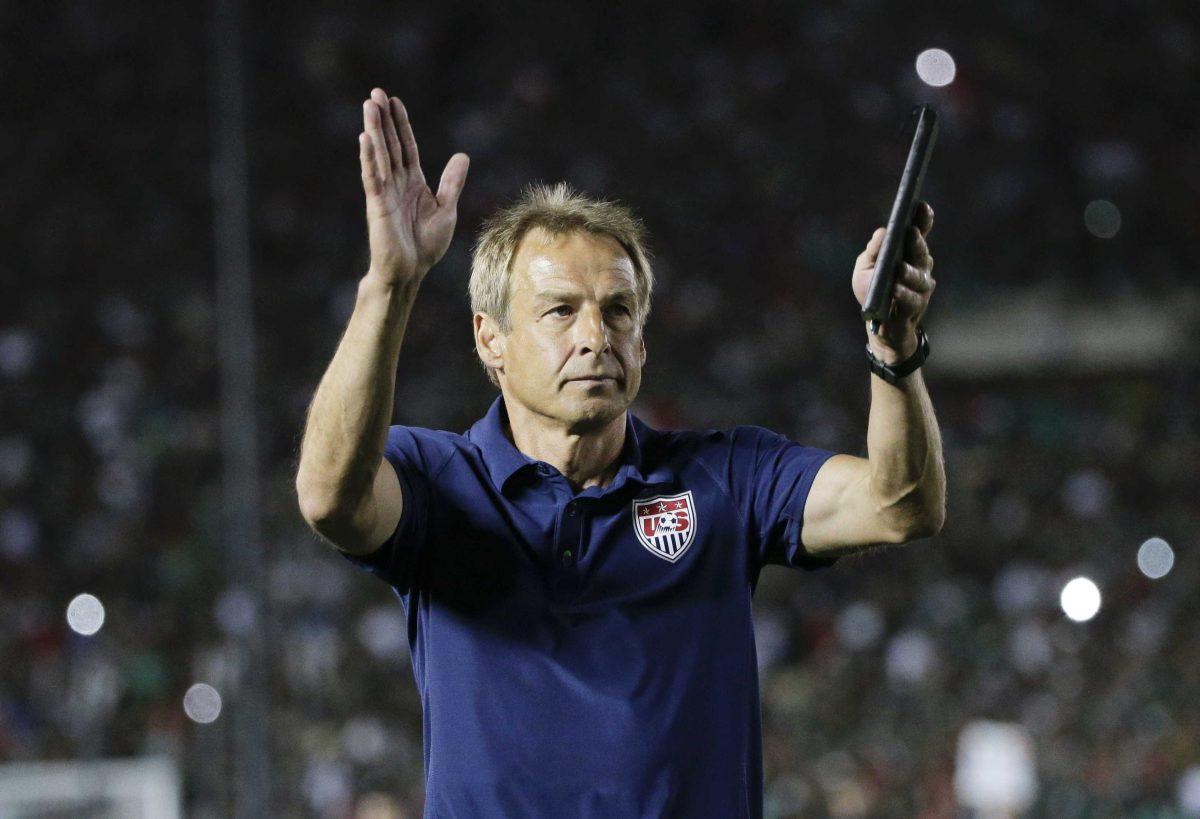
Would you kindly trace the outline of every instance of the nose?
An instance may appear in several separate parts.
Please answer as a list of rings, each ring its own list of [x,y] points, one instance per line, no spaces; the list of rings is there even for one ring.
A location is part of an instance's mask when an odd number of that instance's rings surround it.
[[[607,327],[599,310],[585,310],[578,325],[582,327],[583,352],[592,351],[598,356],[609,350],[610,344]]]

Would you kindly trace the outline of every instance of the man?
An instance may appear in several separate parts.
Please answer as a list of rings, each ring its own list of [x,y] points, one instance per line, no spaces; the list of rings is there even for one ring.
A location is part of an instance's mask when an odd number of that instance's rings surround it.
[[[296,480],[301,511],[310,525],[351,559],[394,585],[406,613],[415,679],[423,701],[427,817],[761,817],[762,810],[761,726],[751,601],[762,564],[817,568],[864,547],[934,535],[944,519],[944,477],[938,428],[919,369],[918,324],[934,288],[926,240],[933,213],[923,202],[896,288],[894,317],[867,343],[889,380],[873,374],[867,459],[803,446],[757,426],[722,431],[657,431],[630,414],[647,354],[642,335],[654,283],[639,223],[622,207],[573,195],[565,186],[535,189],[486,223],[475,248],[470,284],[477,355],[502,394],[466,434],[390,425],[398,353],[418,286],[449,245],[469,160],[460,153],[449,160],[435,196],[424,183],[415,139],[402,102],[376,88],[364,105],[364,132],[359,137],[371,256],[349,324],[311,405]],[[880,228],[859,258],[851,283],[861,304],[884,233]]]

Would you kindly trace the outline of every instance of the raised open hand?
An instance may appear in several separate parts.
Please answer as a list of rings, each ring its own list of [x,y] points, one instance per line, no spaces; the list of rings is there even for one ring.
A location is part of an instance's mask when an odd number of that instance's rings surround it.
[[[467,173],[469,158],[463,153],[453,154],[443,171],[436,195],[428,188],[421,168],[417,145],[404,104],[396,97],[389,98],[381,88],[375,88],[363,105],[364,131],[359,137],[362,178],[365,193],[372,273],[390,284],[421,280],[425,274],[447,251],[456,222],[456,207]]]

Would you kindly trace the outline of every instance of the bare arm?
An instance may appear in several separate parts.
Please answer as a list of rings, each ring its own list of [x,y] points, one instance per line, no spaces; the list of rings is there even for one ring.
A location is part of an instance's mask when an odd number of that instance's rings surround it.
[[[871,374],[871,404],[868,429],[868,459],[842,454],[828,459],[816,476],[806,504],[801,540],[812,553],[843,553],[874,544],[899,543],[936,534],[944,524],[946,484],[940,433],[921,369],[893,385]],[[878,336],[867,335],[874,354],[889,365],[907,358],[917,347],[915,328],[925,310],[935,286],[931,273],[933,262],[924,240],[933,224],[932,209],[923,204],[917,221],[925,227],[910,232],[903,271],[896,286],[894,317],[885,324]],[[862,303],[883,238],[882,228],[876,232],[856,265],[853,284],[856,295]]]
[[[870,467],[870,495],[878,509],[886,513],[901,541],[931,536],[939,532],[944,522],[946,483],[940,433],[932,403],[920,369],[894,385],[889,384],[877,375],[871,374],[872,395],[867,438]]]
[[[300,512],[312,528],[344,551],[362,554],[379,547],[399,522],[403,500],[396,473],[382,458],[392,413],[398,357],[412,306],[423,278],[448,247],[456,221],[456,203],[467,173],[467,156],[458,153],[447,163],[436,197],[427,187],[420,167],[416,141],[401,101],[376,88],[364,105],[364,132],[358,137],[371,253],[371,267],[360,281],[355,307],[343,336],[310,404],[296,479]]]

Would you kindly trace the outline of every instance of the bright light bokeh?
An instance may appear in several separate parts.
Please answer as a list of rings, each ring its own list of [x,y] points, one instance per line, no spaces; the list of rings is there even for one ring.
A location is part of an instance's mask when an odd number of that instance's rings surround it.
[[[1184,816],[1192,817],[1200,816],[1200,764],[1193,764],[1186,769],[1178,780],[1177,789],[1177,798],[1179,808]]]
[[[916,60],[916,70],[920,79],[927,84],[934,87],[943,87],[953,82],[956,74],[956,67],[955,62],[951,55],[943,49],[931,48],[920,53]]]
[[[1160,579],[1170,572],[1173,567],[1175,556],[1171,547],[1164,539],[1157,537],[1151,537],[1141,544],[1137,556],[1137,563],[1140,571],[1147,577],[1151,579]]]
[[[77,633],[86,636],[91,636],[97,633],[103,625],[105,618],[105,611],[101,602],[93,595],[84,593],[79,595],[72,599],[67,608],[66,616],[69,627]]]
[[[1093,581],[1086,577],[1076,577],[1067,583],[1062,590],[1060,598],[1060,604],[1067,617],[1076,622],[1083,622],[1091,619],[1098,613],[1101,603],[1101,597],[1099,589]]]
[[[219,692],[210,685],[203,683],[196,683],[189,688],[184,697],[183,702],[185,712],[189,718],[198,723],[211,723],[219,717],[222,707],[222,702]]]

